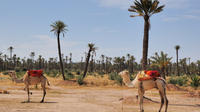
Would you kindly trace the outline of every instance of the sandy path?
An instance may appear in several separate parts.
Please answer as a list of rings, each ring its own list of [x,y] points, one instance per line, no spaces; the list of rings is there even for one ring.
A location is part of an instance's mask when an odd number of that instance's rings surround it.
[[[136,112],[140,109],[134,96],[137,94],[137,90],[133,89],[123,88],[111,88],[89,87],[57,87],[53,86],[47,91],[47,95],[44,103],[39,103],[42,97],[42,91],[38,90],[33,90],[33,95],[31,95],[31,103],[20,103],[26,99],[26,93],[20,87],[16,86],[17,87],[8,87],[10,94],[0,94],[0,112]],[[200,106],[196,106],[196,104],[200,104],[200,99],[198,98],[187,97],[185,92],[178,92],[180,91],[173,92],[169,91],[167,95],[170,102],[170,104],[183,104],[179,106],[169,105],[169,112],[200,112]],[[148,102],[144,103],[144,110],[147,112],[157,112],[159,108],[159,104]],[[159,96],[156,90],[151,91],[147,91],[145,95],[159,102]],[[118,100],[123,97],[124,98],[123,102]],[[2,88],[6,88],[0,85],[0,89]]]

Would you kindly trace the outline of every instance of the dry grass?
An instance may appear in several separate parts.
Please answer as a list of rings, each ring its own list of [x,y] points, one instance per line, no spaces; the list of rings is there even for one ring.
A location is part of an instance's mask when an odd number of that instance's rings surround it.
[[[116,81],[109,80],[108,75],[98,76],[94,76],[88,75],[90,76],[87,76],[84,80],[87,86],[119,86],[114,82]]]

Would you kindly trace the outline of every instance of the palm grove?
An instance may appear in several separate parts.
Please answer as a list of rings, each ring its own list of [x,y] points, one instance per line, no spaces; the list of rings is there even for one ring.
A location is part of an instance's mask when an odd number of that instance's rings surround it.
[[[200,60],[194,62],[190,62],[190,58],[179,59],[178,51],[181,47],[178,45],[176,45],[174,50],[176,54],[176,62],[172,62],[172,57],[169,57],[167,53],[162,52],[158,53],[156,51],[155,55],[148,57],[149,39],[150,21],[150,17],[155,14],[163,11],[164,5],[159,6],[159,0],[135,0],[128,10],[130,12],[135,14],[129,17],[142,17],[144,20],[144,28],[142,58],[140,63],[136,62],[134,55],[128,54],[124,56],[120,57],[112,57],[106,56],[102,54],[98,59],[95,55],[96,49],[95,45],[91,43],[88,44],[88,51],[85,56],[80,57],[80,62],[73,62],[73,55],[71,52],[69,56],[65,56],[61,52],[60,38],[60,34],[63,34],[63,38],[67,30],[67,25],[61,21],[57,21],[51,24],[51,30],[55,35],[57,39],[59,61],[57,57],[53,57],[48,59],[43,58],[42,55],[37,56],[37,60],[35,57],[36,56],[35,52],[30,52],[30,57],[24,58],[19,57],[15,54],[13,54],[15,48],[11,46],[7,49],[9,52],[10,57],[6,54],[0,53],[0,71],[12,70],[21,71],[29,69],[43,69],[48,75],[52,76],[56,76],[61,73],[64,80],[69,79],[74,77],[72,73],[76,73],[78,75],[82,74],[83,78],[88,74],[97,73],[100,75],[107,73],[123,71],[121,70],[128,69],[131,73],[136,72],[140,70],[157,70],[161,72],[163,77],[171,75],[177,75],[179,76],[184,74],[189,75],[195,74],[200,76]]]

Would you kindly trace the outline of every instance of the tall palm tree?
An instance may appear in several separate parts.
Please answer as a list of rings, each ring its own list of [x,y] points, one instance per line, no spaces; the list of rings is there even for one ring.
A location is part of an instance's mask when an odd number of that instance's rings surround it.
[[[60,39],[60,33],[62,33],[64,38],[64,33],[67,31],[66,27],[68,26],[64,24],[65,23],[61,21],[57,21],[55,22],[54,23],[50,25],[52,27],[51,32],[55,32],[53,33],[57,36],[58,50],[59,57],[61,70],[63,78],[63,80],[65,80],[64,71],[62,59],[61,54]]]
[[[164,5],[160,6],[158,6],[159,2],[158,0],[139,0],[141,1],[135,0],[133,5],[130,6],[130,10],[129,8],[128,11],[133,12],[139,14],[137,15],[132,15],[129,17],[133,17],[140,16],[144,18],[144,29],[143,46],[143,53],[142,62],[142,66],[144,70],[147,69],[147,65],[148,51],[148,45],[149,37],[150,21],[150,17],[154,14],[158,13],[162,11],[164,7]]]
[[[91,53],[95,53],[95,52],[97,49],[97,47],[95,47],[95,44],[91,43],[88,44],[89,50],[87,54],[86,63],[84,72],[83,76],[83,80],[84,79],[87,73],[89,62],[89,58],[90,60]]]
[[[12,56],[13,50],[14,49],[11,45],[8,49],[10,52],[10,60],[12,60]]]
[[[178,45],[175,46],[176,54],[176,63],[177,73],[178,77],[180,75],[179,70],[179,65],[178,58],[179,54],[178,56],[178,52],[180,48],[180,46]]]

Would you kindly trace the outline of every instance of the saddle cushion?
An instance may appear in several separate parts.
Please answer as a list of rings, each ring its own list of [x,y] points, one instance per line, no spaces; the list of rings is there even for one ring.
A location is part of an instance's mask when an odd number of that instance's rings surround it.
[[[146,80],[150,80],[156,78],[156,77],[160,77],[160,73],[157,71],[153,71],[149,70],[151,71],[145,71],[139,74],[138,79],[140,81]]]
[[[29,76],[36,77],[41,77],[43,74],[43,70],[29,70],[28,73]]]

